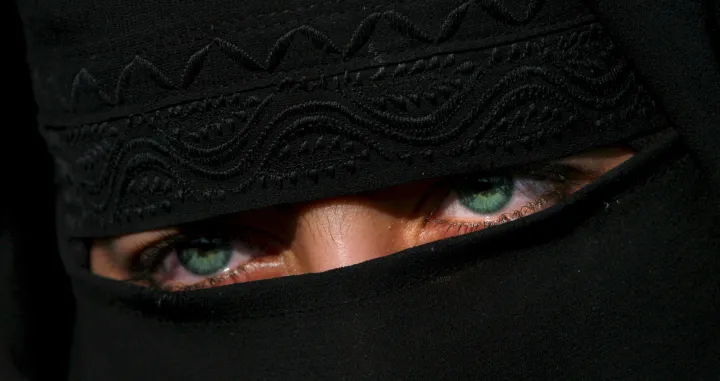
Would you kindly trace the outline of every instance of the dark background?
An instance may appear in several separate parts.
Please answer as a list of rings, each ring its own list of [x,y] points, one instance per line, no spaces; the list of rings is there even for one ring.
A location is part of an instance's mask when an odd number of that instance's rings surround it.
[[[24,378],[58,380],[65,378],[72,320],[72,300],[69,296],[69,286],[56,251],[54,226],[52,161],[38,130],[35,120],[36,107],[33,98],[29,72],[26,63],[21,21],[13,1],[1,1],[0,6],[0,18],[5,29],[2,54],[3,120],[0,129],[0,250],[0,379],[8,381]]]

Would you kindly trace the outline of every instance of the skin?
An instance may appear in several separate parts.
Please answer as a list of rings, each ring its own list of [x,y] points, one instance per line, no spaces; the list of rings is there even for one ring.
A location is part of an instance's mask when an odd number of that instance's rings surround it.
[[[359,195],[327,199],[295,205],[275,207],[239,213],[221,218],[221,223],[230,230],[251,231],[254,243],[263,247],[264,255],[245,267],[241,276],[219,281],[217,285],[322,271],[356,264],[461,233],[429,221],[428,217],[447,196],[447,192],[435,191],[443,181],[433,180],[409,184]],[[95,241],[90,251],[91,269],[95,274],[115,279],[129,279],[129,266],[139,247],[145,247],[159,241],[177,229],[169,228],[104,239]],[[564,159],[561,162],[584,168],[592,175],[575,188],[579,188],[631,157],[633,152],[623,148],[607,148]]]

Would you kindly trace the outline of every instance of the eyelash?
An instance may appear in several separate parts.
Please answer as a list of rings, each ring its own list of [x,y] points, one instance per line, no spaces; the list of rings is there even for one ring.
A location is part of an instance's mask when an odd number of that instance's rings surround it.
[[[143,242],[139,242],[133,247],[132,252],[140,254],[134,256],[130,266],[130,273],[134,275],[124,281],[139,283],[147,283],[151,288],[162,289],[162,285],[158,284],[153,277],[154,272],[158,270],[164,260],[174,247],[180,244],[188,242],[190,240],[186,234],[168,232],[163,234],[160,240],[150,244]]]
[[[140,254],[135,256],[130,266],[131,277],[124,281],[129,282],[147,284],[150,288],[167,291],[190,290],[211,287],[215,284],[238,276],[244,271],[241,266],[219,274],[206,277],[203,281],[193,284],[178,286],[168,286],[157,281],[154,275],[160,269],[168,255],[200,238],[223,238],[231,240],[237,240],[248,241],[247,237],[240,237],[236,235],[224,234],[221,227],[211,225],[211,228],[196,229],[190,228],[186,232],[176,233],[166,232],[160,240],[150,244],[139,242],[132,251]]]
[[[545,208],[550,201],[560,201],[568,195],[568,190],[576,183],[583,183],[577,179],[588,176],[580,169],[565,165],[552,163],[550,164],[533,165],[491,173],[484,173],[473,176],[466,176],[455,180],[446,188],[451,189],[452,185],[464,180],[500,175],[506,175],[510,174],[513,179],[522,178],[538,181],[546,181],[552,184],[551,191],[513,212],[504,214],[493,221],[467,222],[437,219],[434,210],[426,219],[426,224],[434,224],[446,226],[446,235],[453,231],[453,236],[472,232],[517,219]],[[244,238],[236,235],[223,234],[222,227],[212,224],[199,229],[192,226],[180,233],[166,232],[160,241],[148,242],[139,242],[132,252],[140,254],[135,255],[130,267],[131,277],[125,281],[144,284],[155,289],[169,291],[174,291],[178,289],[160,283],[154,276],[165,260],[171,253],[199,238],[210,238],[214,237],[247,241],[247,233]],[[189,290],[210,287],[214,284],[240,275],[244,270],[240,266],[225,272],[211,276],[196,284],[177,286],[181,290]],[[447,191],[444,197],[448,197],[451,192]]]
[[[435,218],[437,207],[426,219],[426,224],[433,224],[446,226],[445,235],[450,236],[463,235],[515,220],[537,212],[563,200],[568,197],[574,187],[580,186],[586,183],[591,175],[578,168],[561,164],[552,163],[538,165],[526,166],[499,173],[504,174],[510,173],[513,179],[520,178],[527,179],[531,181],[546,181],[551,183],[551,190],[532,201],[511,212],[502,214],[493,220],[489,221],[476,221],[468,222]],[[491,177],[493,173],[476,176],[466,176],[462,179],[467,180],[480,177]],[[444,197],[448,197],[450,192],[447,192]]]

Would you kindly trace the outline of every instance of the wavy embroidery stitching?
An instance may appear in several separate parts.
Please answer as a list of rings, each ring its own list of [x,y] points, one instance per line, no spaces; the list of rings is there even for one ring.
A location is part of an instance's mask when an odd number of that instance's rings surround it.
[[[101,89],[100,85],[93,75],[85,68],[81,69],[73,80],[71,94],[71,109],[77,105],[84,94],[89,94],[96,97],[107,106],[117,106],[123,104],[133,76],[143,75],[160,88],[167,90],[179,90],[188,88],[193,84],[204,66],[205,60],[211,50],[218,50],[243,69],[253,71],[273,72],[288,53],[297,37],[302,36],[325,53],[334,54],[346,60],[358,53],[362,48],[370,42],[379,23],[384,22],[394,31],[404,37],[426,44],[438,44],[450,40],[467,17],[468,12],[473,6],[477,6],[496,19],[511,25],[520,25],[529,22],[541,8],[544,0],[529,0],[524,14],[518,17],[511,12],[498,0],[468,0],[453,10],[445,17],[441,27],[434,37],[417,26],[405,16],[395,11],[376,12],[366,17],[358,26],[348,42],[342,48],[321,31],[309,26],[300,26],[288,32],[276,40],[263,61],[256,59],[239,47],[226,40],[216,38],[189,58],[179,82],[173,81],[151,62],[140,56],[136,56],[122,71],[118,78],[112,95]]]
[[[58,149],[56,160],[65,203],[75,211],[67,217],[81,226],[89,224],[116,225],[133,218],[169,212],[176,203],[222,201],[228,194],[250,192],[256,183],[260,189],[277,189],[298,184],[301,177],[318,184],[320,177],[335,177],[340,170],[351,174],[360,162],[374,158],[407,166],[419,159],[431,162],[457,156],[470,157],[480,144],[488,147],[530,142],[564,132],[581,122],[612,126],[643,113],[652,105],[625,62],[616,55],[596,24],[574,31],[481,52],[471,52],[394,65],[391,70],[369,69],[331,79],[290,79],[265,95],[258,93],[243,99],[239,94],[228,95],[115,121],[64,130],[46,130],[48,142]],[[332,94],[333,100],[308,100],[273,109],[286,96],[317,92]],[[373,82],[399,85],[398,79],[417,74],[407,91],[387,91],[382,96],[372,91]],[[190,119],[208,114],[221,121],[194,126]],[[509,131],[514,131],[512,140],[500,138]],[[212,188],[206,188],[204,179],[212,180]],[[426,90],[416,87],[425,82]],[[447,148],[437,151],[438,144]],[[586,58],[591,51],[595,58]],[[492,83],[485,79],[492,74]]]

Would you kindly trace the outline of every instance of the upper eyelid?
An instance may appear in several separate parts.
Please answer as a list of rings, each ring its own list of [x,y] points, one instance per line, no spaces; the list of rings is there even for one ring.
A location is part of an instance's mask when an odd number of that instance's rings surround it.
[[[587,170],[572,165],[568,165],[557,161],[543,162],[516,166],[498,170],[486,171],[457,176],[454,176],[453,183],[457,183],[468,180],[498,176],[505,176],[510,175],[517,178],[528,177],[532,178],[536,176],[536,179],[541,180],[572,181],[572,176],[576,174],[588,175]]]
[[[119,250],[120,254],[129,255],[137,255],[149,249],[173,240],[179,239],[181,236],[190,239],[202,236],[213,235],[218,235],[218,223],[211,221],[199,221],[184,225],[171,227],[150,232],[142,232],[133,234],[127,237],[122,237],[118,239],[114,240],[118,247],[118,243],[122,244],[122,250]],[[144,239],[137,236],[144,234],[152,234],[152,236]]]
[[[174,227],[169,227],[167,228],[140,232],[114,238],[107,241],[111,241],[105,246],[111,249],[111,253],[120,254],[132,253],[136,252],[144,247],[148,247],[173,235],[177,234],[178,229]]]

